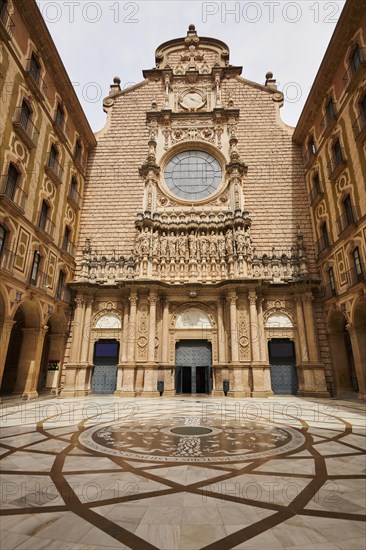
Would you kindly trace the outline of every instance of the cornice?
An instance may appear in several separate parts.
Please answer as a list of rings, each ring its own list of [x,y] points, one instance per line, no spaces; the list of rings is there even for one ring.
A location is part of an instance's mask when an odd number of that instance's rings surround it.
[[[333,81],[337,69],[342,62],[346,51],[349,46],[350,40],[359,26],[366,7],[366,0],[347,0],[319,68],[294,132],[293,138],[297,143],[302,144],[306,136],[308,130],[312,125],[327,92]]]
[[[53,79],[53,84],[62,98],[67,97],[68,109],[68,113],[79,124],[74,124],[81,132],[89,147],[94,147],[96,144],[96,139],[76,94],[65,67],[58,52],[55,44],[49,32],[35,0],[13,0],[14,5],[22,18],[31,38],[36,45],[41,57]]]

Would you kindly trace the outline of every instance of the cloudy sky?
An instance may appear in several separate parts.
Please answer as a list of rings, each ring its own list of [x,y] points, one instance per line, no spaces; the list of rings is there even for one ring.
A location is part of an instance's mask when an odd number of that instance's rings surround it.
[[[194,22],[199,35],[215,37],[223,41],[230,47],[230,64],[243,66],[242,76],[264,84],[266,71],[272,71],[280,89],[284,92],[286,101],[282,111],[282,117],[287,124],[295,126],[345,1],[311,0],[255,0],[218,2],[204,1],[139,0],[135,1],[111,0],[90,1],[86,0],[37,0],[39,6],[91,125],[95,132],[104,125],[105,116],[102,110],[102,98],[107,95],[114,76],[120,76],[123,88],[142,80],[142,70],[152,68],[155,63],[155,50],[161,43],[170,39],[185,36],[189,24]]]

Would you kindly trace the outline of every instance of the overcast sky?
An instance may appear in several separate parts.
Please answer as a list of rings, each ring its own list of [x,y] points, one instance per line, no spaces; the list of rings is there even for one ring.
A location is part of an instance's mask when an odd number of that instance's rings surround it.
[[[288,124],[295,126],[345,2],[322,0],[299,0],[295,1],[265,0],[230,2],[151,0],[136,1],[108,0],[91,1],[87,0],[37,0],[39,6],[93,130],[97,131],[104,125],[105,117],[102,108],[102,99],[107,95],[114,76],[121,76],[122,88],[142,80],[142,70],[155,67],[155,50],[161,43],[174,38],[185,36],[189,24],[194,22],[199,35],[218,38],[226,43],[230,50],[230,64],[243,66],[242,76],[257,82],[264,83],[266,71],[272,71],[280,89],[285,95],[285,105],[282,109],[282,118]]]

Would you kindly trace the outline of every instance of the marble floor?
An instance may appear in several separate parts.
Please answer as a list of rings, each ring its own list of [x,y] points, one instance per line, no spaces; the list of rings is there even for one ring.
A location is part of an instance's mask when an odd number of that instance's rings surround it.
[[[361,401],[288,397],[276,397],[268,399],[236,399],[188,397],[148,399],[121,399],[107,396],[71,400],[59,398],[23,403],[4,404],[1,409],[1,550],[72,550],[153,549],[179,550],[276,549],[299,550],[365,550],[366,465],[365,404]]]

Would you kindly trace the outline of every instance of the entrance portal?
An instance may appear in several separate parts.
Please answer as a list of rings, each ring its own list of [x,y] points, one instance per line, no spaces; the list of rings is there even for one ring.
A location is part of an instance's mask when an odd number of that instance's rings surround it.
[[[297,394],[298,385],[297,380],[296,363],[294,343],[288,339],[272,339],[269,343],[269,354],[271,369],[270,367],[272,391],[276,394]]]
[[[192,394],[203,393],[207,394],[211,393],[212,387],[212,360],[211,343],[204,340],[189,340],[177,343],[176,350],[176,394]]]
[[[114,340],[100,340],[95,343],[94,358],[94,365],[92,377],[92,393],[97,394],[110,394],[115,393],[117,381],[117,371],[119,351],[119,343]]]

